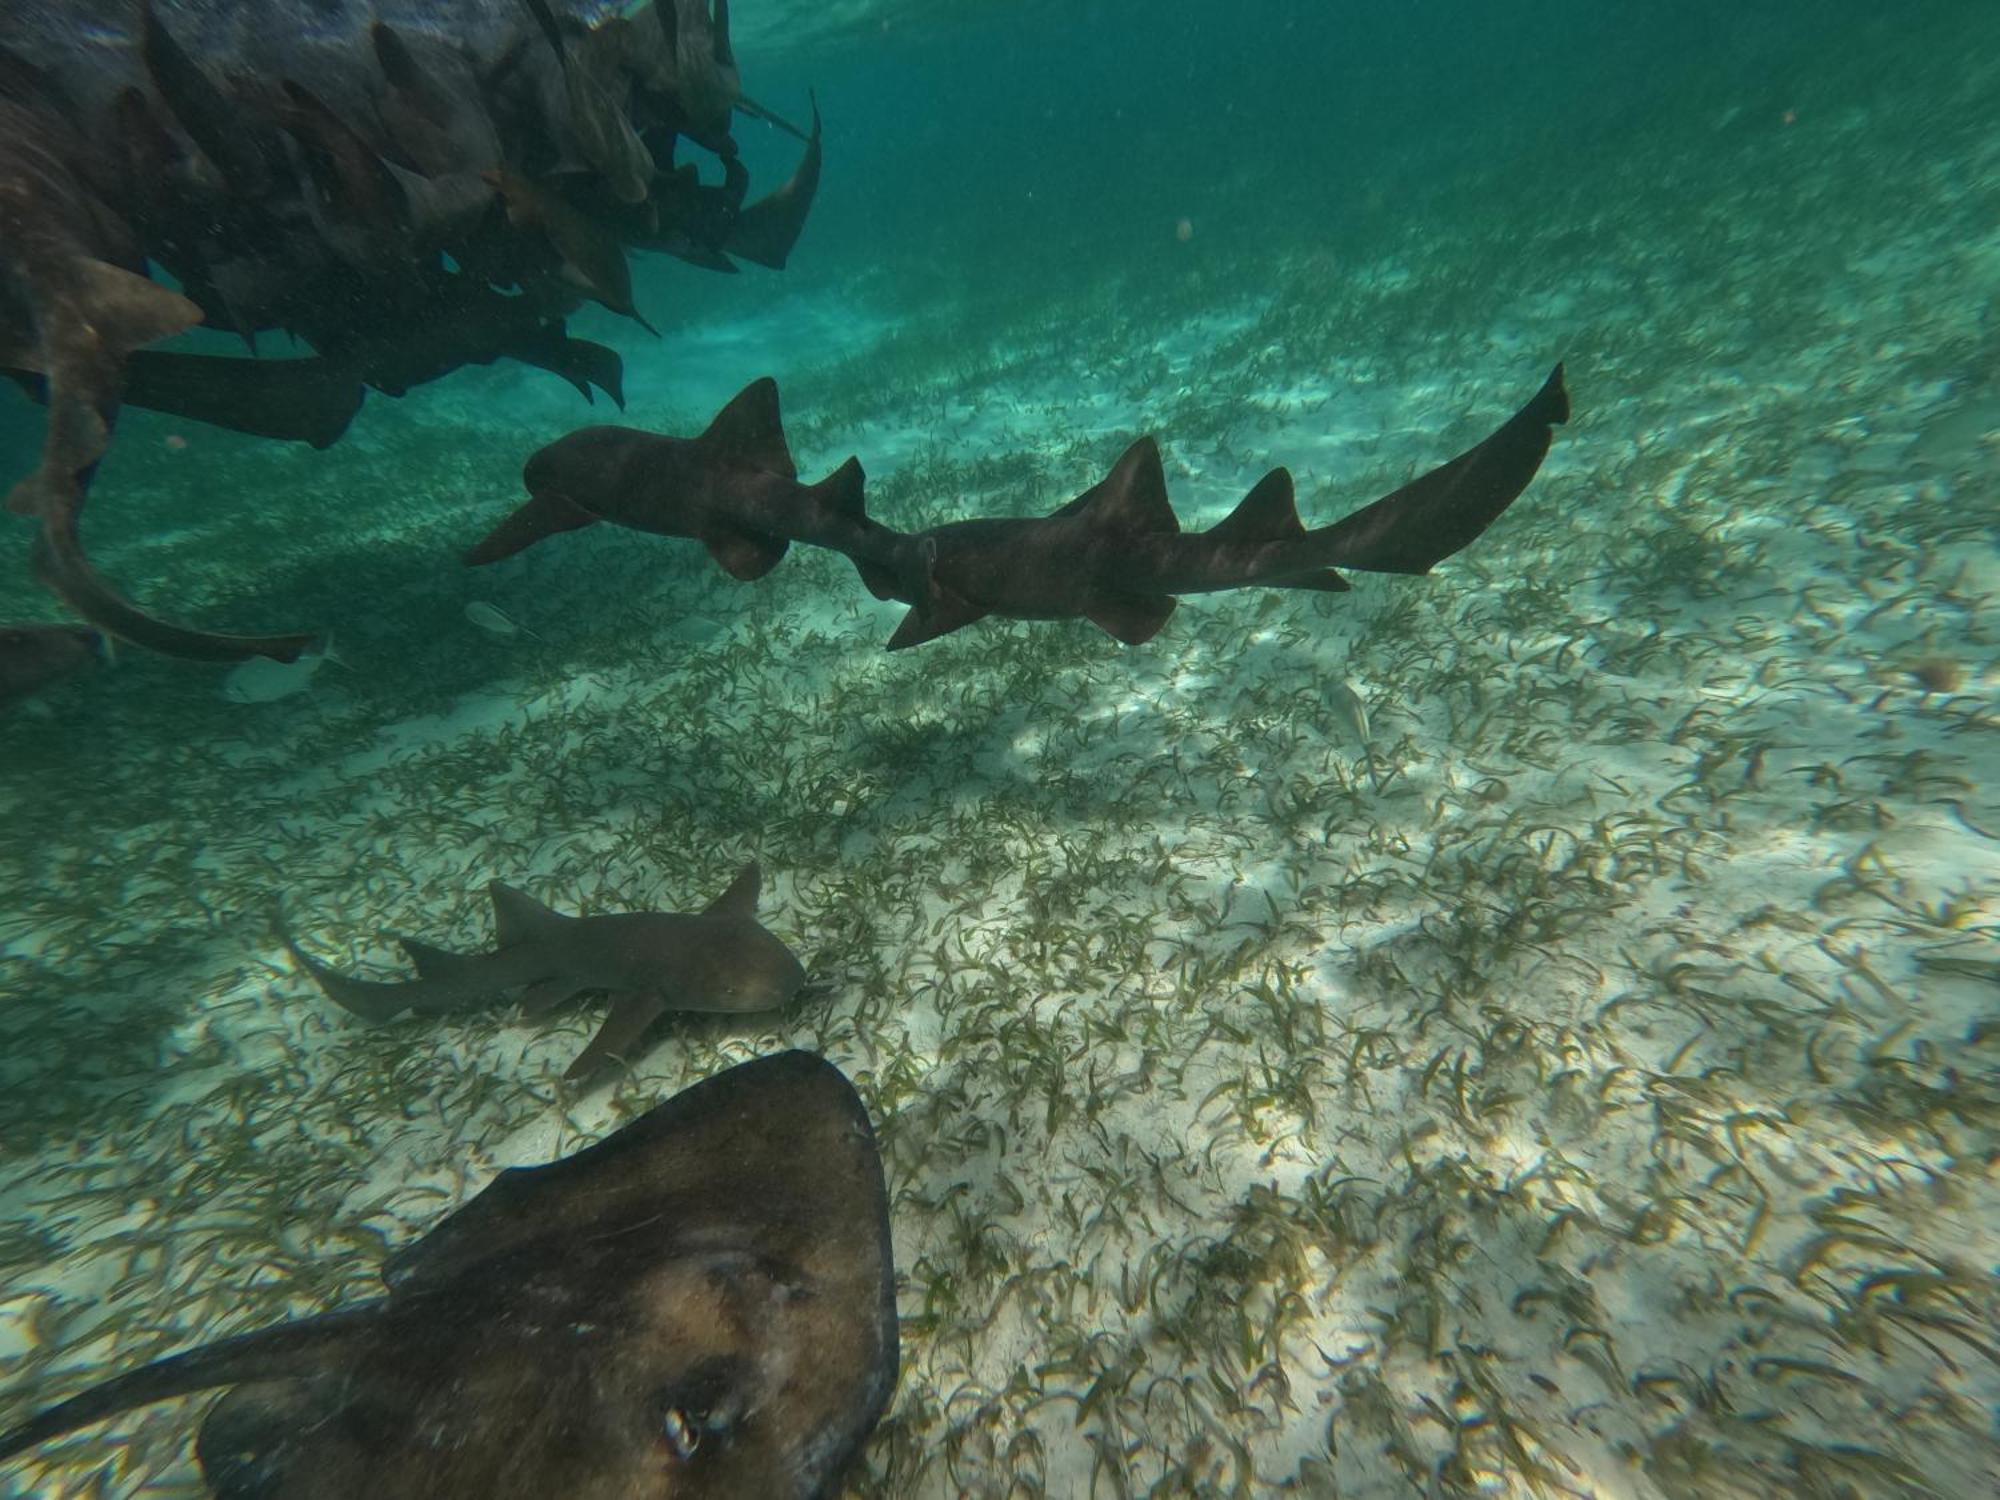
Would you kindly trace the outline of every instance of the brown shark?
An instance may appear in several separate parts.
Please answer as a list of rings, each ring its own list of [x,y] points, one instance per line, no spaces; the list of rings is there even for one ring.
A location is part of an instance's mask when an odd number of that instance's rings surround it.
[[[691,914],[643,912],[566,917],[497,880],[488,886],[495,913],[495,949],[485,954],[456,954],[407,938],[398,940],[418,969],[418,978],[402,983],[351,979],[312,959],[287,940],[291,953],[337,1005],[369,1021],[384,1022],[407,1010],[434,1015],[475,1006],[501,991],[525,987],[524,1012],[535,1017],[583,991],[608,991],[611,1008],[596,1035],[564,1073],[569,1080],[587,1077],[609,1062],[635,1056],[635,1044],[658,1016],[669,1010],[739,1013],[777,1009],[800,990],[806,974],[794,955],[755,919],[761,872],[752,862],[702,912]]]
[[[483,565],[511,555],[547,536],[602,521],[654,534],[699,539],[727,572],[743,581],[762,577],[781,560],[791,541],[865,551],[878,528],[862,512],[863,471],[853,457],[816,485],[801,485],[784,435],[776,382],[766,377],[750,383],[720,411],[703,433],[690,440],[607,424],[580,429],[535,452],[524,465],[523,479],[531,497],[464,556],[467,565]]]
[[[852,1086],[830,1062],[796,1051],[744,1063],[686,1089],[595,1145],[544,1166],[509,1170],[383,1266],[387,1297],[216,1342],[115,1377],[0,1434],[0,1460],[127,1409],[207,1389],[232,1388],[202,1418],[195,1450],[212,1494],[219,1500],[808,1500],[829,1496],[889,1401],[899,1361],[892,1249],[882,1166],[868,1116]]]
[[[1548,451],[1552,426],[1568,420],[1569,405],[1559,365],[1534,398],[1482,443],[1341,521],[1308,532],[1298,517],[1290,473],[1281,467],[1268,473],[1226,519],[1203,533],[1183,533],[1169,502],[1157,446],[1149,436],[1131,445],[1103,481],[1045,518],[973,518],[906,535],[879,526],[840,542],[877,598],[897,598],[913,606],[889,641],[890,650],[914,646],[992,615],[1026,619],[1086,618],[1123,643],[1143,643],[1162,629],[1181,595],[1257,585],[1342,592],[1350,586],[1334,569],[1421,574],[1475,539],[1524,491]]]
[[[0,626],[0,709],[35,693],[51,683],[103,661],[107,653],[104,639],[98,632],[87,627],[58,624]]]

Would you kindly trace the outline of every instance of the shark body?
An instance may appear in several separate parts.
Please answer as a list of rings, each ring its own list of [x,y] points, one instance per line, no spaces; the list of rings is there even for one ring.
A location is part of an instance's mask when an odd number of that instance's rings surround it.
[[[1531,400],[1480,444],[1339,522],[1308,531],[1298,516],[1290,471],[1272,469],[1224,521],[1201,533],[1183,533],[1168,498],[1158,448],[1150,436],[1133,443],[1101,482],[1047,517],[973,518],[906,535],[881,527],[832,543],[848,553],[871,592],[912,606],[889,642],[890,650],[912,647],[992,615],[1025,619],[1086,618],[1125,644],[1146,642],[1164,626],[1180,596],[1256,585],[1344,592],[1349,586],[1336,568],[1420,575],[1479,536],[1527,486],[1547,454],[1554,425],[1568,420],[1569,405],[1560,365]]]
[[[736,112],[777,120],[742,94],[725,2],[674,0],[619,7],[584,0],[41,0],[0,7],[0,370],[49,408],[40,464],[9,496],[10,509],[37,520],[36,574],[74,612],[106,634],[163,654],[209,661],[297,657],[311,634],[234,635],[176,624],[135,606],[88,562],[79,515],[121,404],[141,405],[263,436],[326,445],[341,435],[369,387],[393,396],[464,365],[514,357],[621,400],[619,356],[566,332],[565,319],[586,297],[638,321],[625,254],[656,249],[723,272],[743,261],[781,268],[799,237],[821,176],[818,110],[799,166],[780,189],[755,201],[729,123]],[[278,328],[312,347],[310,358],[264,361],[148,347],[198,324],[239,333],[255,356],[259,331]],[[717,156],[723,181],[709,185],[674,149],[685,138]],[[178,290],[150,278],[153,265],[173,274]]]
[[[755,863],[745,866],[724,892],[699,913],[636,912],[567,917],[497,880],[488,886],[497,924],[493,951],[459,955],[407,938],[398,940],[419,971],[414,981],[386,982],[352,979],[313,959],[287,940],[293,956],[337,1005],[371,1022],[385,1022],[406,1011],[438,1015],[473,1007],[504,991],[523,989],[523,1012],[534,1017],[587,990],[608,992],[611,1006],[597,1034],[564,1073],[571,1080],[589,1077],[609,1062],[634,1056],[633,1047],[657,1017],[667,1011],[750,1012],[779,1008],[801,988],[806,976],[797,958],[755,918],[761,873]]]
[[[550,535],[602,521],[651,534],[698,539],[725,570],[740,580],[758,579],[778,564],[792,541],[865,552],[878,528],[862,511],[862,465],[852,457],[818,484],[801,484],[784,435],[776,383],[767,377],[754,381],[725,405],[701,435],[686,439],[608,424],[582,428],[537,451],[525,464],[522,478],[531,498],[464,555],[468,565],[482,565],[507,557]]]

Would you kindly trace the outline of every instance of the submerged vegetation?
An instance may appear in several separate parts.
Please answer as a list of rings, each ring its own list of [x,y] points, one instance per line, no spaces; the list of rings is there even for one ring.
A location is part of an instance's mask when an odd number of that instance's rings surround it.
[[[440,403],[371,413],[373,444],[313,457],[219,439],[198,477],[169,452],[120,454],[141,514],[191,513],[201,484],[343,515],[345,552],[307,552],[278,510],[220,539],[207,519],[144,549],[148,594],[200,608],[251,560],[294,616],[335,620],[351,669],[275,705],[225,705],[189,669],[142,660],[0,728],[6,916],[0,931],[0,1386],[17,1412],[108,1367],[369,1292],[379,1260],[510,1162],[549,1158],[733,1060],[798,1045],[838,1061],[877,1121],[892,1192],[905,1374],[853,1487],[858,1494],[1956,1496],[1980,1492],[2000,1396],[2000,701],[1988,429],[1925,446],[1935,413],[1990,400],[1991,318],[1964,263],[2000,172],[1991,144],[1965,175],[1990,187],[1923,222],[1858,204],[1803,243],[1762,195],[1777,169],[1746,142],[1734,188],[1702,179],[1700,236],[1679,221],[1695,189],[1615,202],[1601,172],[1542,221],[1446,235],[1422,219],[1364,260],[1320,246],[1204,259],[1179,278],[907,333],[786,387],[799,462],[870,454],[870,508],[895,525],[1054,506],[1141,431],[1159,431],[1184,519],[1219,516],[1268,463],[1290,463],[1321,519],[1448,454],[1558,351],[1569,355],[1580,419],[1506,521],[1429,580],[1360,578],[1344,598],[1251,592],[1191,600],[1148,646],[1119,649],[1085,625],[983,624],[896,658],[840,559],[799,549],[757,586],[732,585],[690,546],[591,532],[474,579],[447,561],[514,483],[510,444]],[[367,1030],[332,1011],[282,956],[285,919],[338,911],[312,948],[365,968],[390,930],[476,945],[489,875],[587,912],[694,904],[753,856],[768,875],[763,919],[810,963],[808,996],[778,1017],[674,1017],[634,1072],[579,1096],[559,1076],[593,1025],[589,1006],[531,1026],[509,1010]],[[181,1412],[165,1407],[44,1453],[75,1493],[195,1494]],[[1727,264],[1758,280],[1735,298],[1674,300],[1674,280]],[[483,597],[546,639],[495,642],[463,621]],[[1842,191],[1829,148],[1782,175],[1804,199]],[[1356,744],[1333,689],[1353,680],[1373,743]]]

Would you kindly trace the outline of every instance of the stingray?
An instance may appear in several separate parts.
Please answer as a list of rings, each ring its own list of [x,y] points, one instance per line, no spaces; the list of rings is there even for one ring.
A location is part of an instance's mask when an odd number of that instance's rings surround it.
[[[1229,516],[1205,532],[1183,533],[1168,499],[1158,447],[1150,436],[1133,443],[1103,480],[1049,516],[969,519],[906,535],[880,526],[840,543],[873,593],[912,606],[889,642],[890,650],[914,646],[992,615],[1025,619],[1086,618],[1123,643],[1137,644],[1159,633],[1182,595],[1256,586],[1339,592],[1351,587],[1336,568],[1419,575],[1472,542],[1527,488],[1549,450],[1553,426],[1567,421],[1571,409],[1559,365],[1532,399],[1476,446],[1335,523],[1308,531],[1299,519],[1290,471],[1280,467],[1266,474]]]
[[[472,567],[503,559],[548,536],[603,521],[652,534],[699,539],[728,574],[743,581],[759,578],[776,566],[793,540],[850,551],[863,547],[874,524],[863,514],[863,470],[853,457],[816,485],[801,484],[784,434],[776,382],[765,376],[744,387],[695,438],[679,438],[616,425],[587,426],[543,447],[526,460],[522,477],[531,497],[464,555]]]
[[[743,1064],[690,1087],[593,1146],[541,1167],[511,1169],[383,1266],[387,1297],[209,1344],[113,1378],[0,1434],[0,1460],[131,1407],[227,1386],[200,1424],[195,1453],[216,1500],[787,1500],[828,1495],[887,1405],[899,1362],[891,1241],[882,1167],[867,1114],[848,1080],[829,1062],[797,1050]]]
[[[568,918],[497,880],[488,885],[495,915],[496,947],[486,954],[457,954],[406,938],[398,940],[419,971],[411,982],[378,982],[353,979],[332,970],[288,942],[291,953],[336,1004],[365,1019],[382,1023],[408,1010],[439,1015],[479,1004],[500,991],[525,986],[523,1012],[535,1017],[583,991],[607,991],[611,998],[608,1014],[592,1040],[564,1073],[569,1080],[588,1077],[613,1060],[628,1058],[645,1030],[667,1009],[744,1013],[778,1008],[800,990],[805,971],[790,950],[755,919],[761,872],[754,862],[745,866],[724,892],[698,914],[635,912]]]

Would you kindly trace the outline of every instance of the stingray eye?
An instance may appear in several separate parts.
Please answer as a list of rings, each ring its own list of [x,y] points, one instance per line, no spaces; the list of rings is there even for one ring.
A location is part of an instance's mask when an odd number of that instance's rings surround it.
[[[685,1462],[695,1454],[701,1440],[701,1427],[696,1419],[681,1408],[675,1407],[667,1410],[662,1422],[661,1436],[673,1458]]]

